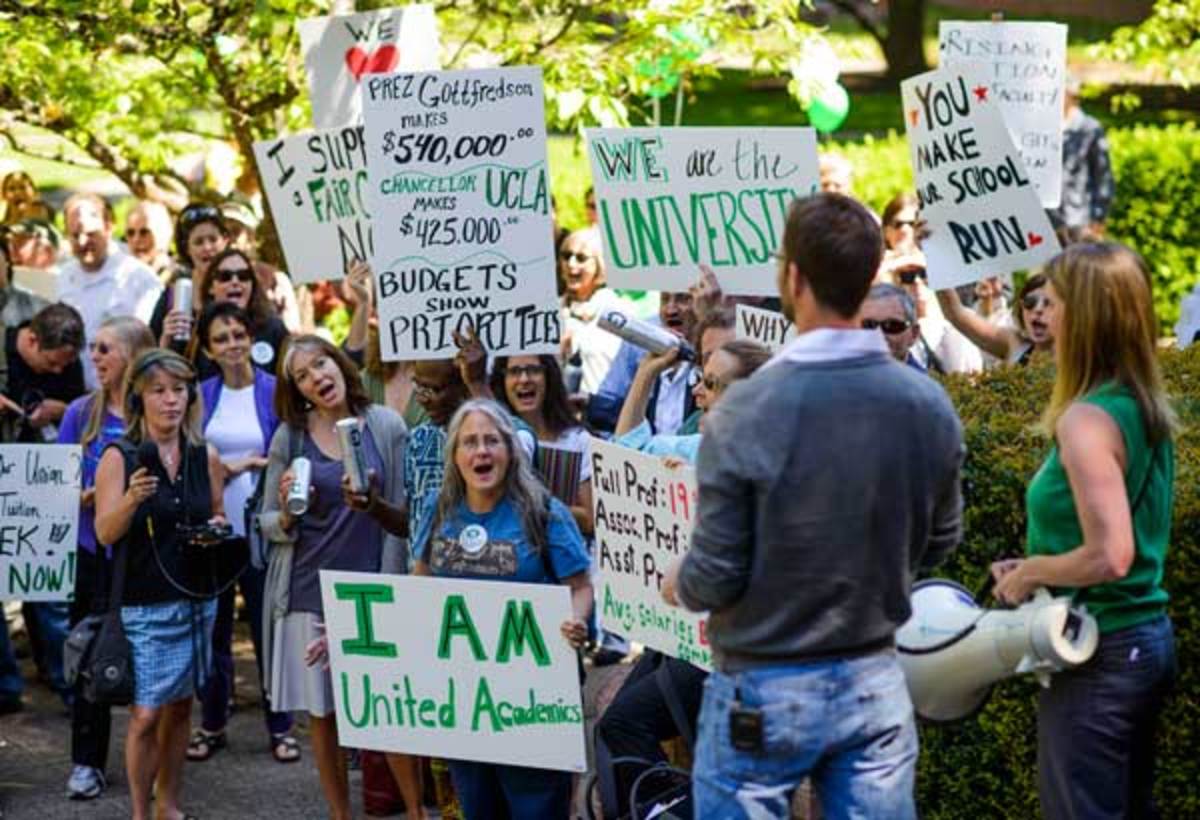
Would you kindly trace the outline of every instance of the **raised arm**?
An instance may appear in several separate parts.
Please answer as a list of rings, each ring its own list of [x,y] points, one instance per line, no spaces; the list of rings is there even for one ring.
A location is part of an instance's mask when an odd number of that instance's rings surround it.
[[[995,357],[1005,361],[1020,341],[1016,333],[1010,329],[996,326],[974,311],[964,306],[955,289],[951,288],[937,291],[938,302],[947,321],[978,347]]]
[[[639,364],[620,412],[615,429],[615,436],[624,435],[638,426],[645,420],[650,398],[659,376],[673,365],[678,357],[678,348],[674,347],[656,356],[646,355]]]

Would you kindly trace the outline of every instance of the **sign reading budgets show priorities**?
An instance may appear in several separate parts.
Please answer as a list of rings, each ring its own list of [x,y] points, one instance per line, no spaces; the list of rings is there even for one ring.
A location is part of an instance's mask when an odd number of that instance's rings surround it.
[[[989,85],[974,72],[960,69],[941,69],[905,80],[901,86],[905,122],[918,198],[932,235],[923,242],[930,286],[937,290],[1033,267],[1046,261],[1059,250],[1057,239],[1006,127]]]
[[[78,445],[13,445],[0,445],[0,600],[49,601],[71,600],[73,595],[80,500],[81,450]]]
[[[414,5],[361,13],[304,19],[297,23],[309,84],[314,127],[330,128],[361,123],[362,118],[359,88],[365,75],[403,70],[432,70],[440,67],[439,41],[436,14],[431,5]]]
[[[384,360],[446,358],[455,356],[454,332],[473,328],[490,355],[556,353],[560,339],[541,70],[537,68],[516,68],[381,75],[364,79],[363,100],[375,251],[373,256],[382,356]]]
[[[257,165],[287,259],[288,272],[296,282],[304,283],[340,278],[355,259],[370,260],[373,245],[367,202],[368,188],[363,125],[312,131],[271,141],[256,142],[254,146]]]
[[[976,67],[989,84],[991,100],[999,106],[1043,207],[1056,208],[1061,200],[1063,107],[1066,67],[1067,25],[1038,22],[974,22],[942,21],[939,27],[940,66],[945,68]]]
[[[598,581],[596,604],[603,627],[671,656],[709,670],[712,656],[706,639],[706,616],[663,603],[660,590],[667,567],[688,550],[696,509],[696,486],[693,468],[668,469],[660,459],[597,439],[592,439],[592,478]]]
[[[793,199],[813,194],[818,188],[816,137],[812,128],[631,128],[588,130],[587,142],[605,251],[607,283],[612,287],[685,292],[696,279],[698,263],[712,266],[726,294],[777,295],[775,253],[780,248],[787,210]]]
[[[570,594],[566,586],[322,571],[320,576],[332,672],[337,724],[342,743],[347,747],[580,772],[586,769],[584,722],[576,653],[560,634],[560,625],[571,615]]]

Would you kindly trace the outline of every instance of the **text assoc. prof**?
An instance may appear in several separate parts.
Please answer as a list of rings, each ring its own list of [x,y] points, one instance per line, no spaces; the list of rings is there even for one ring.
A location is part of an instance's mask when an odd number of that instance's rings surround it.
[[[489,80],[465,77],[449,79],[436,73],[413,74],[371,75],[367,83],[367,90],[371,100],[400,100],[415,99],[424,108],[435,109],[445,107],[474,108],[486,103],[494,103],[513,97],[534,97],[535,87],[529,83],[514,82],[503,77]]]

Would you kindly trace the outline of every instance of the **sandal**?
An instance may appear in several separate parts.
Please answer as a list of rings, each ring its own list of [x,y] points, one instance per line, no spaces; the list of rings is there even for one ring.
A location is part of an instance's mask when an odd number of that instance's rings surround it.
[[[219,751],[227,747],[227,739],[224,731],[216,733],[209,733],[203,730],[196,730],[189,741],[186,755],[188,761],[201,762],[208,760]]]
[[[276,762],[283,764],[298,762],[301,756],[300,747],[295,738],[289,735],[272,735],[271,740],[271,753]]]

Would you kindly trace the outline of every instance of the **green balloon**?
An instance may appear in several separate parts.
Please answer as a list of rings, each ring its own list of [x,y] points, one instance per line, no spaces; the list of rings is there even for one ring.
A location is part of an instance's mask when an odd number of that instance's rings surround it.
[[[651,97],[660,98],[672,92],[678,84],[680,77],[670,56],[663,55],[653,62],[647,59],[640,60],[636,68],[636,72],[639,76],[648,81],[646,92]]]
[[[840,83],[832,83],[822,93],[812,99],[806,111],[811,125],[822,133],[830,133],[840,127],[847,117],[850,107],[850,101],[848,93]]]

